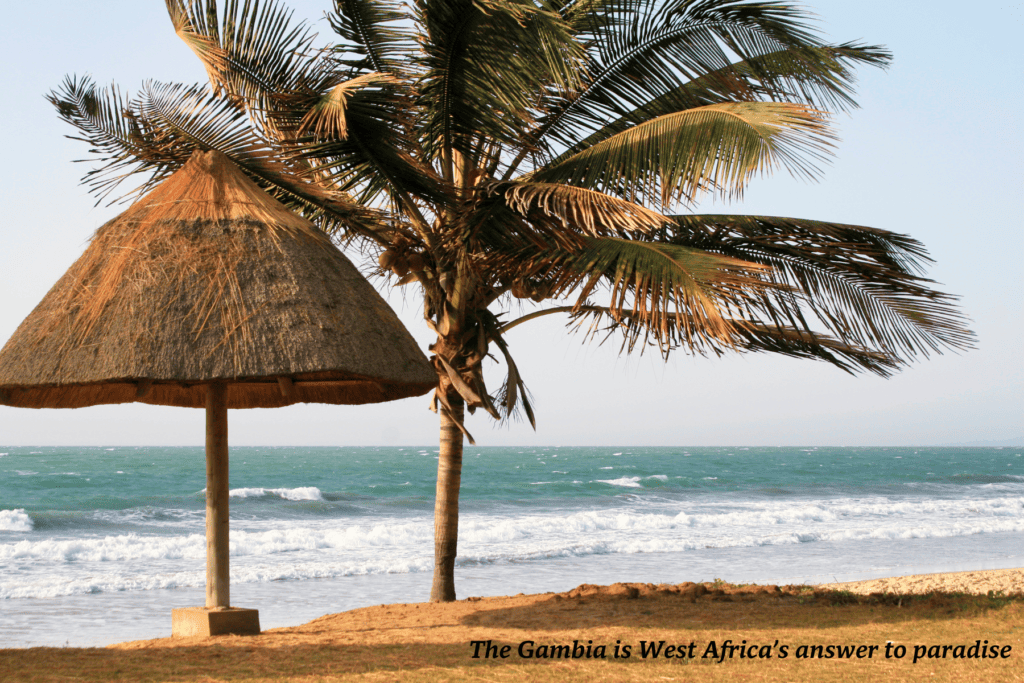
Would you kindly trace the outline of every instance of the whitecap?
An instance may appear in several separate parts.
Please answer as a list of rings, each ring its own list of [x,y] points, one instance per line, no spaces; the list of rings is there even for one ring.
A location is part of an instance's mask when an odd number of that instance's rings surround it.
[[[23,508],[11,510],[0,510],[0,530],[5,531],[31,531],[33,528],[33,522]]]
[[[0,546],[0,560],[42,560],[52,564],[63,564],[85,562],[123,562],[128,560],[201,559],[205,556],[205,536],[201,534],[170,537],[145,537],[134,534],[68,540],[48,539],[33,542],[25,541]]]
[[[596,480],[610,485],[634,488],[641,488],[641,483],[639,485],[640,477],[623,477],[613,480]]]
[[[231,497],[244,498],[270,496],[276,496],[283,499],[292,501],[311,500],[323,500],[322,492],[316,487],[298,487],[296,488],[276,488],[272,489],[262,488],[245,488],[233,489],[228,492]]]

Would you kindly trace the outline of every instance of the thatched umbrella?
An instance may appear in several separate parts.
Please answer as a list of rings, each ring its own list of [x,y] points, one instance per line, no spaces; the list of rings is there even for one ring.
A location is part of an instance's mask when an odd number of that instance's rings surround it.
[[[229,608],[227,408],[276,407],[305,402],[352,404],[379,402],[423,394],[436,386],[436,374],[396,315],[342,253],[314,226],[266,194],[223,154],[197,151],[184,167],[97,231],[88,248],[23,323],[0,352],[0,404],[33,408],[74,408],[102,404],[133,402],[203,408],[207,410],[207,610]]]

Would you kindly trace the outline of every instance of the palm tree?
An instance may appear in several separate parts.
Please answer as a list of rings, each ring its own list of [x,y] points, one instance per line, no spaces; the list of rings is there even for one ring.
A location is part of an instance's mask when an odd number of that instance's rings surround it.
[[[529,394],[506,341],[507,330],[540,316],[562,314],[595,334],[620,336],[626,353],[652,346],[666,356],[676,348],[699,354],[765,351],[826,361],[846,370],[888,374],[916,357],[973,343],[951,296],[933,291],[921,268],[929,260],[921,244],[907,236],[866,227],[790,218],[689,213],[702,194],[737,197],[756,174],[781,168],[813,179],[834,141],[827,112],[851,109],[854,65],[885,66],[890,56],[877,46],[825,44],[807,28],[805,13],[787,4],[738,0],[416,0],[408,11],[396,0],[335,0],[327,19],[338,41],[328,48],[314,48],[314,35],[275,2],[229,0],[220,12],[215,0],[166,0],[174,29],[204,63],[210,83],[193,85],[146,83],[136,96],[97,87],[87,78],[70,77],[48,97],[102,161],[84,180],[103,199],[126,178],[142,172],[142,192],[181,166],[195,149],[218,149],[269,192],[340,240],[378,258],[375,274],[422,293],[424,320],[437,339],[430,347],[439,382],[431,403],[441,422],[435,517],[435,571],[431,601],[453,601],[460,481],[466,410],[482,409],[498,421],[521,415],[534,424]],[[494,393],[485,385],[482,367],[489,356],[504,366],[505,383]],[[547,306],[509,320],[518,298]]]

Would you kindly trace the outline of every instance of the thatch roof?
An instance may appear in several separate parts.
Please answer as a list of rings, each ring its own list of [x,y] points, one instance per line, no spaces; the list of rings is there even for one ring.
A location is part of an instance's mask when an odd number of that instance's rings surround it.
[[[301,402],[356,404],[389,400],[426,393],[437,383],[436,373],[389,306],[346,258],[319,230],[265,193],[222,154],[197,152],[184,167],[97,231],[88,248],[15,332],[0,354],[0,403],[13,406],[70,408],[131,401],[190,407],[204,407],[206,383],[228,381],[228,408],[274,407]]]

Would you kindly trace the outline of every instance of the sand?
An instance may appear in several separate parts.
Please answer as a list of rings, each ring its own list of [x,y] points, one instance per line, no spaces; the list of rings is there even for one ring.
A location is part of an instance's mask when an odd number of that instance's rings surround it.
[[[863,595],[874,593],[925,594],[937,591],[952,593],[966,593],[984,595],[991,591],[1007,593],[1024,593],[1024,569],[1012,569],[971,571],[904,576],[824,585],[823,588],[844,590]]]
[[[818,586],[733,585],[720,583],[582,585],[568,592],[465,599],[445,604],[426,603],[381,605],[328,615],[299,626],[267,630],[257,636],[220,636],[213,638],[169,638],[122,643],[105,648],[56,648],[0,649],[0,681],[158,682],[395,681],[422,683],[445,681],[568,683],[575,681],[749,680],[830,681],[1024,681],[1020,660],[1024,654],[1024,569],[911,576]],[[800,650],[827,645],[875,648],[877,656],[801,659]],[[603,657],[546,658],[522,656],[543,647],[577,647],[605,645]],[[997,654],[984,659],[929,658],[925,655],[942,647],[981,645],[983,640]],[[734,649],[723,663],[708,653],[712,643],[741,645],[777,655],[769,658],[740,657]],[[674,658],[649,656],[652,643],[676,647]],[[886,657],[884,648],[905,645],[907,658]],[[633,657],[613,658],[614,647],[631,645]],[[781,644],[794,656],[778,657]],[[495,657],[486,657],[487,645],[493,646]]]

